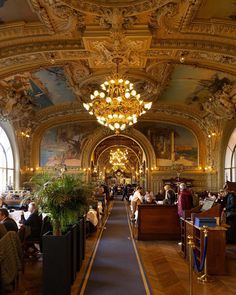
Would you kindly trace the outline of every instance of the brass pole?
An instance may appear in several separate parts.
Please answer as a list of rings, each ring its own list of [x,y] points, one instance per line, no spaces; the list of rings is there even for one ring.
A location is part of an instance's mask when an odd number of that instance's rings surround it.
[[[192,255],[192,251],[194,247],[193,238],[192,236],[188,236],[187,239],[188,237],[188,244],[189,254],[188,252],[189,256],[189,295],[192,295],[193,293],[193,269],[192,264],[193,266]]]
[[[208,274],[207,265],[207,254],[206,254],[204,266],[204,274],[202,276],[198,278],[202,283],[206,283],[210,281]],[[204,239],[204,241],[206,237],[207,239],[208,233],[208,226],[203,226]]]

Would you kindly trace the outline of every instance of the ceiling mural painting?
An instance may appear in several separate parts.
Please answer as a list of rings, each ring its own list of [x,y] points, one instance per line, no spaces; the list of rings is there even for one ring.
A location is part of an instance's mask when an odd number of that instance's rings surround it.
[[[176,65],[171,77],[171,80],[168,88],[159,99],[160,102],[167,102],[177,104],[184,104],[196,108],[201,111],[211,112],[209,104],[210,101],[213,108],[213,100],[220,96],[222,98],[217,100],[218,107],[220,113],[220,108],[224,108],[224,112],[234,114],[236,110],[236,97],[235,93],[236,89],[236,79],[234,76],[221,72],[217,72],[203,68],[199,68],[188,65]],[[214,114],[217,115],[217,109]]]
[[[40,109],[48,107],[53,105],[52,101],[50,99],[44,86],[43,85],[42,89],[40,88],[41,84],[37,83],[36,79],[30,79],[31,90],[31,94],[34,98],[36,102],[37,108],[38,109]]]
[[[74,101],[76,100],[76,96],[73,92],[71,86],[70,88],[69,83],[66,78],[64,73],[64,69],[61,67],[52,67],[50,68],[45,69],[41,69],[38,71],[33,73],[32,77],[37,81],[45,95],[46,95],[53,105],[56,105],[62,103]]]
[[[216,0],[207,0],[200,8],[197,14],[197,18],[212,19],[212,18],[215,19],[232,18],[233,15],[236,15],[236,5],[234,0],[227,0],[227,5],[226,5],[225,1],[217,1],[217,5],[214,4],[216,4]]]
[[[40,166],[52,166],[62,164],[69,166],[81,167],[81,153],[82,147],[88,139],[88,135],[92,133],[96,129],[97,125],[90,123],[77,123],[75,124],[68,124],[52,128],[46,131],[42,139],[40,149]]]
[[[157,123],[152,122],[152,123],[143,122],[141,123],[137,123],[136,128],[144,134],[148,139],[151,143],[155,152],[156,156],[156,160],[157,166],[171,166],[174,164],[180,164],[186,166],[198,166],[198,144],[194,135],[190,131],[183,127],[171,124]]]
[[[32,11],[27,1],[28,0],[0,0],[0,23],[3,24],[9,22],[25,21],[30,22],[38,21],[39,20],[36,14],[32,12]]]

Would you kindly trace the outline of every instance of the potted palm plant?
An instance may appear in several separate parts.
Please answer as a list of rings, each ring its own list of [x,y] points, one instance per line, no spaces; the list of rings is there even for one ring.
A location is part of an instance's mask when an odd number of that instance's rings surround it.
[[[75,276],[77,268],[75,263],[78,259],[79,256],[77,255],[80,251],[82,241],[77,242],[79,236],[81,236],[75,224],[78,223],[80,217],[86,212],[92,192],[92,187],[82,181],[82,175],[76,175],[64,174],[57,177],[43,173],[40,175],[36,175],[33,180],[35,187],[35,197],[42,212],[46,213],[50,218],[53,228],[53,233],[44,234],[42,243],[43,247],[43,294],[70,294],[70,286]],[[68,229],[68,225],[72,225],[69,231]]]

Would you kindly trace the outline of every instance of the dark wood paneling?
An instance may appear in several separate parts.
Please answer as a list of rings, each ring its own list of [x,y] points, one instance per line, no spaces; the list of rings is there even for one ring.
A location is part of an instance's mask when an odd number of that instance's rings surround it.
[[[180,224],[176,205],[140,205],[138,208],[138,240],[169,240],[180,239]]]

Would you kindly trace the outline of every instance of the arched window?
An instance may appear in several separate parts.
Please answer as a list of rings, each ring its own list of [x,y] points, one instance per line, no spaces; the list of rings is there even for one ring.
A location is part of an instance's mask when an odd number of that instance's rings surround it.
[[[236,182],[236,130],[235,128],[229,140],[226,151],[225,162],[225,181],[231,181]]]
[[[11,189],[15,187],[15,177],[14,160],[12,148],[8,137],[6,133],[2,127],[0,125],[0,192],[4,192],[7,188],[11,188]]]

